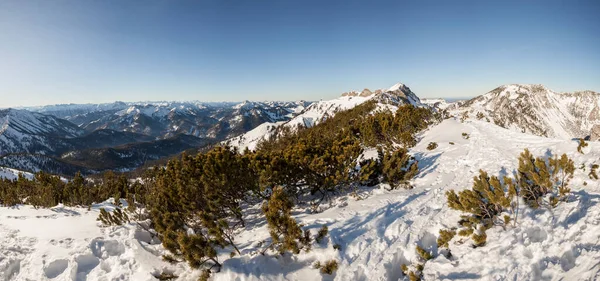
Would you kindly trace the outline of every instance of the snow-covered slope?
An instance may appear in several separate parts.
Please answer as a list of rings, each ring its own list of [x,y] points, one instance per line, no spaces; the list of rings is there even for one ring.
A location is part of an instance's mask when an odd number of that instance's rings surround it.
[[[524,148],[529,148],[535,156],[566,153],[575,161],[576,167],[600,162],[600,143],[590,143],[582,155],[576,151],[577,144],[570,140],[545,138],[504,129],[484,121],[460,121],[449,118],[425,132],[412,152],[419,161],[420,172],[414,181],[414,189],[389,191],[379,188],[359,190],[360,201],[354,196],[340,196],[322,213],[310,213],[309,208],[296,210],[297,218],[314,233],[324,224],[329,228],[328,238],[309,252],[292,257],[280,257],[274,254],[261,255],[256,252],[265,246],[261,243],[270,236],[264,224],[248,225],[248,230],[239,233],[235,240],[241,247],[242,255],[226,260],[221,272],[214,274],[213,280],[405,280],[399,266],[416,262],[416,245],[437,253],[436,240],[439,230],[456,226],[461,212],[447,208],[445,192],[451,189],[460,190],[472,187],[472,179],[481,168],[493,175],[512,174],[518,165],[517,157]],[[118,227],[100,228],[95,220],[99,205],[90,210],[60,207],[48,210],[37,210],[24,206],[12,209],[0,207],[0,280],[154,280],[151,274],[166,271],[175,273],[181,281],[196,281],[200,272],[183,264],[171,265],[161,260],[162,246],[154,244],[148,234],[133,224]],[[441,254],[425,264],[423,280],[599,280],[600,273],[600,181],[589,180],[586,170],[577,169],[571,183],[572,199],[552,210],[543,209],[532,211],[523,207],[517,227],[495,227],[487,231],[487,245],[473,249],[469,240],[454,239],[450,246],[453,257],[448,259]],[[321,275],[318,270],[312,268],[312,262],[338,259],[340,267],[334,276]],[[429,142],[437,142],[439,147],[431,151],[426,149]],[[261,207],[256,206],[247,211],[250,216]],[[342,246],[340,252],[331,248],[335,244]],[[461,132],[469,133],[470,139],[463,138]],[[228,256],[229,252],[225,249],[221,255]]]
[[[473,119],[480,112],[491,121],[500,126],[514,130],[542,136],[561,138],[582,138],[590,135],[591,128],[596,124],[600,124],[600,94],[592,91],[586,91],[570,93],[557,93],[541,85],[524,85],[514,84],[498,87],[490,92],[463,103],[457,103],[450,107],[452,111],[461,114],[466,110]]]
[[[242,135],[229,139],[227,143],[242,150],[246,148],[253,150],[261,139],[268,139],[276,130],[280,126],[286,126],[291,128],[295,128],[299,126],[307,127],[311,127],[320,122],[335,115],[337,112],[350,109],[369,100],[373,100],[377,102],[377,110],[387,110],[396,111],[399,105],[410,104],[417,106],[425,106],[416,95],[408,87],[400,83],[398,83],[388,89],[382,89],[372,92],[366,89],[359,93],[354,91],[343,93],[342,96],[335,99],[316,102],[310,105],[298,115],[286,122],[274,122],[266,123]]]
[[[21,171],[14,169],[4,167],[0,167],[0,179],[3,179],[14,180],[18,178],[19,174],[22,174],[25,178],[29,179],[33,179],[33,174],[26,172]]]
[[[0,110],[0,155],[11,153],[42,153],[62,144],[58,138],[71,138],[79,136],[83,134],[83,130],[70,122],[51,116],[24,110],[10,109]]]

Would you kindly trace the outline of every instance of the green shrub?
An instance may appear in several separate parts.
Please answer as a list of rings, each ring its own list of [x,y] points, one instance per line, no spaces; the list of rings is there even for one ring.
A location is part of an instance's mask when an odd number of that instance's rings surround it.
[[[325,225],[324,224],[318,232],[317,231],[317,235],[315,239],[315,240],[317,243],[321,243],[322,239],[325,238],[328,233],[328,227]]]
[[[320,270],[322,274],[326,274],[330,275],[334,274],[337,270],[339,266],[337,261],[335,260],[330,260],[326,262],[321,266]]]
[[[417,246],[416,249],[417,254],[421,257],[422,260],[427,261],[433,258],[433,256],[427,251],[419,246]]]
[[[406,264],[402,264],[400,268],[401,268],[402,273],[406,276],[409,274],[408,267]]]
[[[309,245],[310,241],[306,241],[306,232],[304,233],[296,221],[291,215],[293,204],[282,188],[278,187],[274,189],[270,199],[263,205],[263,212],[266,218],[272,241],[270,248],[273,248],[281,254],[283,254],[288,251],[297,254],[303,249],[309,249]]]
[[[526,148],[519,158],[518,179],[518,183],[519,192],[530,207],[537,208],[543,204],[542,200],[545,195],[551,194],[551,201],[553,197],[558,197],[557,200],[566,200],[567,195],[570,193],[569,183],[573,176],[575,170],[575,166],[573,160],[569,159],[565,153],[560,158],[557,156],[549,158],[547,161],[540,157],[534,158]]]
[[[433,150],[438,147],[438,144],[435,142],[430,142],[427,147],[427,150]]]
[[[392,153],[389,152],[383,153],[382,168],[383,181],[389,183],[393,190],[401,184],[407,184],[409,180],[413,178],[418,172],[418,163],[409,155],[407,150],[403,148],[400,148]]]
[[[449,248],[449,243],[454,236],[456,235],[456,231],[454,230],[445,230],[443,229],[439,231],[439,236],[437,240],[438,249],[439,248]]]
[[[588,173],[589,178],[593,180],[597,180],[599,178],[596,172],[599,166],[598,164],[592,164],[591,166],[591,170],[589,174]]]
[[[107,226],[122,225],[127,222],[129,222],[129,217],[126,212],[122,211],[120,208],[116,208],[113,212],[109,212],[102,208],[98,217],[97,220],[98,221],[102,222],[104,226]]]
[[[588,143],[583,139],[579,139],[577,150],[579,153],[584,154],[583,149],[584,148],[588,146]]]

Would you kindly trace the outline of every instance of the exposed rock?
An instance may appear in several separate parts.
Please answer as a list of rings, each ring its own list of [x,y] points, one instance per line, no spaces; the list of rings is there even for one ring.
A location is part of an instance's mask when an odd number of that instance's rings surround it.
[[[600,124],[595,124],[592,128],[590,132],[590,140],[593,141],[599,141],[600,139]]]
[[[526,85],[515,84],[501,86],[485,94],[464,102],[454,104],[448,108],[457,116],[461,116],[465,111],[472,117],[480,112],[489,120],[502,127],[540,136],[565,139],[578,138],[588,134],[593,126],[600,123],[600,94],[590,91],[567,93],[559,93],[552,91],[541,85]]]
[[[373,95],[373,91],[372,93],[369,89],[365,88],[360,94],[359,96],[363,97],[367,97]]]

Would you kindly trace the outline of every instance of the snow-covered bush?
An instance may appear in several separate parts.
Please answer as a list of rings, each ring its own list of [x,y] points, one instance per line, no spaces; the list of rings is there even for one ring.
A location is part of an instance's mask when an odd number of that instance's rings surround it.
[[[549,205],[556,205],[558,201],[567,199],[568,193],[570,192],[569,183],[573,176],[575,169],[574,162],[564,154],[559,158],[559,156],[551,157],[546,160],[540,157],[534,158],[526,148],[525,151],[520,155],[519,160],[518,176],[516,181],[518,186],[519,192],[530,207],[537,208],[544,204]],[[547,194],[551,194],[547,202],[542,201]]]
[[[598,164],[592,164],[590,168],[591,168],[589,175],[588,173],[589,178],[593,180],[597,180],[599,178],[597,174],[597,170],[599,166]]]
[[[466,236],[471,234],[476,246],[481,245],[484,240],[485,230],[495,225],[504,225],[505,222],[499,218],[499,215],[510,207],[511,201],[512,193],[506,191],[505,187],[496,176],[489,176],[485,171],[481,170],[479,176],[474,178],[472,189],[468,189],[461,191],[457,194],[454,190],[447,191],[446,193],[448,204],[450,208],[468,213],[468,215],[463,215],[460,224],[466,228],[459,231],[459,235]],[[479,231],[474,233],[475,229]]]
[[[427,150],[433,150],[437,148],[438,146],[439,145],[435,142],[430,142],[427,147]]]
[[[291,252],[297,254],[302,250],[310,250],[310,232],[306,231],[303,232],[300,226],[295,219],[291,216],[291,212],[294,205],[281,187],[275,187],[269,200],[263,204],[263,212],[266,218],[272,242],[268,248],[272,249],[281,254],[287,252]]]
[[[583,149],[584,148],[588,146],[588,143],[582,138],[580,139],[579,140],[577,150],[579,153],[584,154]]]
[[[410,187],[407,183],[411,179],[418,173],[418,164],[405,148],[400,148],[392,152],[387,152],[383,153],[382,168],[383,181],[389,183],[392,189],[397,188],[402,185]]]

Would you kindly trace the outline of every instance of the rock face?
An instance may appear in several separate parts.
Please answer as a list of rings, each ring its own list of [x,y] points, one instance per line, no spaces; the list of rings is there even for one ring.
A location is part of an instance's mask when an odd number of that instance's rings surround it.
[[[590,134],[590,140],[593,141],[599,141],[600,139],[600,124],[595,124],[592,128]]]
[[[478,115],[484,117],[479,119],[488,120],[502,127],[540,136],[565,139],[586,137],[594,125],[600,125],[600,94],[592,91],[586,91],[570,93],[557,93],[541,85],[526,85],[515,84],[501,86],[485,94],[464,102],[455,103],[447,109],[459,116],[466,113],[471,118],[477,118]]]

